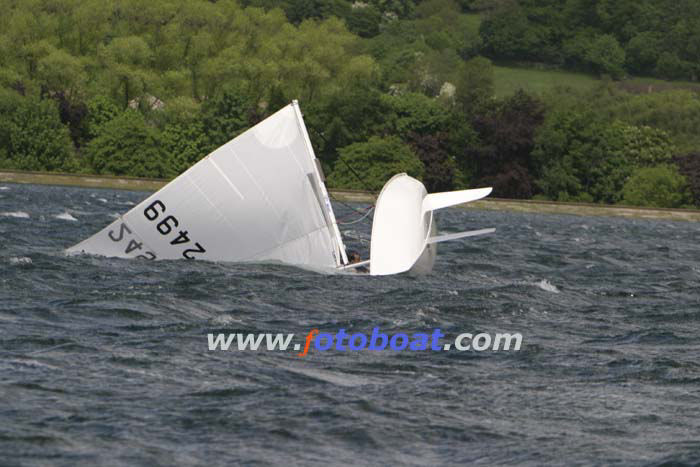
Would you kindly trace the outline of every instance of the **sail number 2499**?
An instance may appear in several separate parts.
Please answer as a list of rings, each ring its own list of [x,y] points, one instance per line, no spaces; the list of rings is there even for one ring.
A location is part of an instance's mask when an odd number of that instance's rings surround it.
[[[156,224],[156,228],[161,235],[171,238],[170,244],[174,246],[179,245],[186,245],[189,247],[182,252],[182,256],[187,259],[196,259],[195,255],[202,254],[206,252],[205,248],[198,242],[192,242],[188,235],[187,229],[178,230],[180,224],[177,218],[172,215],[167,215]],[[144,211],[144,216],[150,221],[155,222],[166,212],[166,206],[159,200],[154,200]]]

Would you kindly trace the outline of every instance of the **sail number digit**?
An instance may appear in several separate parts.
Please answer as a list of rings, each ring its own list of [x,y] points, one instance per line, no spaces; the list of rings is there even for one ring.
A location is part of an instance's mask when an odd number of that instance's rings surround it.
[[[196,259],[195,254],[202,254],[206,252],[205,248],[198,242],[192,242],[190,238],[187,230],[177,230],[180,224],[177,218],[172,215],[168,215],[156,223],[156,228],[159,233],[164,236],[173,236],[169,244],[174,246],[179,245],[191,244],[195,245],[182,251],[182,256],[187,259]],[[144,211],[144,216],[150,221],[154,222],[160,218],[161,214],[165,214],[166,208],[165,204],[159,200],[154,200]]]
[[[128,241],[127,245],[124,251],[125,254],[129,254],[137,250],[143,250],[143,243],[133,238],[125,238],[128,234],[132,234],[131,230],[123,221],[119,226],[118,233],[111,229],[108,233],[108,236],[113,242],[118,243],[122,241]],[[141,254],[136,257],[151,260],[156,260],[156,256],[152,251],[147,251]]]

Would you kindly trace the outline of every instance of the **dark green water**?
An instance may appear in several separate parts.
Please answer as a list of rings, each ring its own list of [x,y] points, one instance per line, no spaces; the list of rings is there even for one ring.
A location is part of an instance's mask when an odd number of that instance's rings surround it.
[[[440,214],[439,223],[445,232],[496,226],[496,235],[441,245],[434,273],[426,278],[326,276],[284,266],[139,261],[63,256],[61,250],[92,234],[146,196],[142,193],[70,188],[5,185],[0,192],[0,465],[433,465],[462,464],[509,465],[697,465],[700,461],[700,225],[693,223],[452,210]],[[375,326],[388,333],[441,331],[452,337],[462,332],[520,332],[524,339],[520,352],[467,352],[315,351],[300,359],[294,352],[208,351],[207,333],[274,332],[305,334],[312,328],[370,333]],[[358,249],[369,236],[368,224],[355,224],[349,242]],[[342,206],[336,206],[340,218],[350,213]]]

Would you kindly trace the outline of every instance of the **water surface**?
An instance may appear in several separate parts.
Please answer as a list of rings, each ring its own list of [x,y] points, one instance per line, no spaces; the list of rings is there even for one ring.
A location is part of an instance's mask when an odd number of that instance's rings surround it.
[[[286,266],[170,261],[159,262],[64,256],[61,250],[94,233],[148,195],[134,192],[5,184],[0,191],[0,465],[310,465],[317,464],[406,465],[472,464],[495,465],[692,465],[700,462],[700,292],[700,225],[693,223],[448,209],[438,219],[442,231],[497,227],[496,235],[442,244],[433,274],[425,278],[323,275]],[[207,351],[207,333],[274,332],[305,334],[312,328],[369,332],[377,325],[386,333],[442,331],[452,337],[462,332],[520,332],[524,339],[520,352],[316,352],[300,359],[294,352]],[[361,223],[348,226],[346,238],[352,247],[366,251],[370,225]],[[343,205],[336,205],[336,215],[352,220],[355,214]]]

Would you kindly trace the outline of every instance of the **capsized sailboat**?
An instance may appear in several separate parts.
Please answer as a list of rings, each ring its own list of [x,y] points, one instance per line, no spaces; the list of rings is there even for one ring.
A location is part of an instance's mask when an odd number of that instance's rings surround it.
[[[370,260],[350,265],[325,184],[319,161],[315,157],[298,103],[293,102],[214,151],[165,186],[96,234],[67,250],[69,254],[84,253],[111,257],[156,259],[192,259],[231,262],[277,262],[324,271],[351,270],[368,263],[371,275],[385,275],[403,272],[426,273],[432,269],[437,242],[490,232],[494,229],[438,236],[432,215],[434,210],[479,199],[490,194],[491,188],[434,194],[428,194],[421,182],[403,174],[396,175],[384,187],[377,201],[372,231]]]

